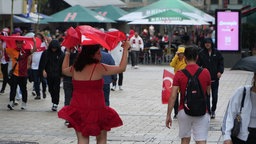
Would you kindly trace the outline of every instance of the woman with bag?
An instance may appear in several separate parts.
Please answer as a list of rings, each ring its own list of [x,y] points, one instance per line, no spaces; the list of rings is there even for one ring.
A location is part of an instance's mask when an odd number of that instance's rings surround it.
[[[252,80],[252,85],[243,86],[237,89],[234,94],[231,98],[228,105],[223,121],[222,128],[222,132],[224,136],[224,144],[255,144],[256,142],[256,72],[254,72],[254,76]],[[240,127],[238,129],[240,128],[239,132],[237,136],[233,135],[232,134],[232,130],[234,126],[234,120],[237,115],[240,113],[241,119]],[[243,101],[243,97],[244,95],[244,99]]]

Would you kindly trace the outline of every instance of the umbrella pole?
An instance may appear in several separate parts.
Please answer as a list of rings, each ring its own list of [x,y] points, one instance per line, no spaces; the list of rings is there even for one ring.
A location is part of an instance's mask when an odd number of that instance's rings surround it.
[[[13,17],[14,13],[13,15],[14,11],[13,13],[14,7],[14,0],[12,0],[11,7],[11,13],[10,26],[10,35],[13,31]]]
[[[40,5],[39,0],[37,0],[37,6],[38,4],[37,11],[38,15],[37,20],[35,32],[37,33],[39,30],[39,23],[40,19],[39,15],[40,9]]]

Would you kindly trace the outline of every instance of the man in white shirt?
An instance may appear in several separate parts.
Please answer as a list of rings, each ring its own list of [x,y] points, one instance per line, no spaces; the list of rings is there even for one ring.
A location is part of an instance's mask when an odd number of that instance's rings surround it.
[[[133,68],[137,69],[138,67],[139,55],[140,52],[143,51],[144,45],[142,38],[139,36],[137,32],[135,32],[134,36],[131,37],[130,42],[131,47],[130,51],[131,59],[131,63]]]

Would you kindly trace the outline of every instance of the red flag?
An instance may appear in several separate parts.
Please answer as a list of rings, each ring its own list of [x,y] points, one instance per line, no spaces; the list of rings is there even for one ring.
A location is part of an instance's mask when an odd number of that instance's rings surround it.
[[[122,32],[118,31],[120,32],[106,33],[105,33],[97,29],[87,25],[82,25],[84,26],[80,26],[76,27],[77,32],[79,32],[81,36],[81,44],[84,45],[100,44],[100,45],[109,50],[110,50],[114,49],[117,45],[119,41],[123,39],[123,35],[119,34]]]
[[[68,48],[71,48],[80,44],[81,40],[80,41],[80,37],[77,31],[72,27],[70,27],[67,31],[67,33],[65,37],[63,43],[62,41],[62,46],[64,46]]]
[[[171,95],[171,91],[173,82],[174,74],[173,74],[170,72],[166,70],[165,69],[163,73],[163,77],[162,92],[162,104],[167,104],[170,96]]]
[[[33,42],[33,37],[19,36],[1,36],[0,34],[0,39],[4,40],[6,42],[7,48],[16,48],[17,46],[16,47],[16,42],[15,42],[16,40],[20,41],[24,41],[24,43],[23,48],[26,49],[33,49],[34,41]],[[40,47],[42,42],[41,41],[39,38],[36,38],[36,47]]]

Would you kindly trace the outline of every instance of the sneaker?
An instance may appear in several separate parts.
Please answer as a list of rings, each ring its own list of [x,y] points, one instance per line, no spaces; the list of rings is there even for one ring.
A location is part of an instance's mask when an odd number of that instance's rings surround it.
[[[43,93],[43,97],[45,100],[46,96],[46,93],[44,91]]]
[[[139,68],[136,64],[134,67],[134,69],[138,69]]]
[[[40,96],[36,96],[34,99],[36,100],[40,100],[42,98]]]
[[[119,85],[119,90],[123,90],[121,85],[120,87]]]
[[[214,111],[213,113],[212,111],[211,118],[211,119],[215,119],[215,115],[216,116]]]
[[[52,110],[53,111],[57,111],[57,109],[58,105],[54,104],[53,103]]]
[[[115,91],[116,87],[117,86],[113,86],[111,89],[111,91]]]
[[[26,109],[26,104],[27,103],[23,102],[22,103],[21,109],[24,110]]]
[[[173,118],[173,119],[177,119],[177,115],[175,114]]]
[[[65,121],[64,124],[65,126],[69,126],[70,123],[67,121]]]
[[[19,103],[15,101],[12,105],[14,108],[14,106],[18,106],[19,104]]]
[[[35,96],[36,96],[36,92],[34,91],[32,91],[32,95]]]
[[[13,106],[11,105],[13,104],[8,104],[7,107],[8,108],[11,110],[14,110]]]

